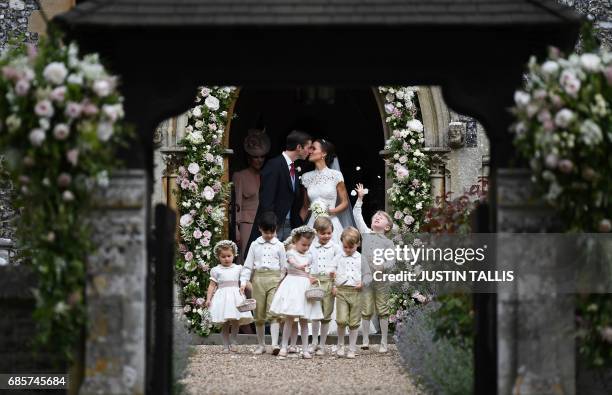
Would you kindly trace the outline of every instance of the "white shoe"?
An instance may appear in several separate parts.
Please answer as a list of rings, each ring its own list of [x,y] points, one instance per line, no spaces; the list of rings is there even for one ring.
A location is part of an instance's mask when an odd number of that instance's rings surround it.
[[[287,349],[283,348],[281,348],[278,354],[277,358],[280,359],[286,359],[287,355]]]
[[[345,355],[345,350],[343,346],[341,346],[337,349],[336,354],[339,357],[344,357]]]
[[[223,354],[228,354],[230,353],[230,349],[228,348],[223,348],[222,351]]]
[[[257,346],[253,353],[253,354],[258,355],[264,354],[265,352],[265,347],[260,345],[258,346]]]
[[[323,347],[320,347],[320,348],[316,350],[315,355],[318,356],[322,356],[326,354],[326,353]]]
[[[305,359],[312,359],[312,355],[309,352],[305,351],[304,353],[303,351],[302,357]]]
[[[310,346],[309,344],[308,351],[309,353],[313,353],[317,351],[320,347],[318,345],[312,344]]]
[[[297,347],[295,346],[289,346],[288,350],[286,351],[289,353],[297,353],[298,351]]]
[[[238,352],[238,348],[237,345],[233,344],[231,344],[230,347],[230,351],[233,352]]]
[[[386,353],[388,352],[387,345],[383,344],[382,343],[379,347],[379,348],[378,352],[381,353]]]
[[[346,355],[346,358],[350,359],[354,359],[356,355],[354,350],[349,350]]]

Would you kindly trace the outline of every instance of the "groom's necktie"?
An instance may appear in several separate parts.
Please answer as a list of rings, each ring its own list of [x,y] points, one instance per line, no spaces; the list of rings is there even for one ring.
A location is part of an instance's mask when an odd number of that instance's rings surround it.
[[[290,173],[292,184],[292,189],[296,188],[295,187],[295,167],[294,162],[291,162],[290,167]]]

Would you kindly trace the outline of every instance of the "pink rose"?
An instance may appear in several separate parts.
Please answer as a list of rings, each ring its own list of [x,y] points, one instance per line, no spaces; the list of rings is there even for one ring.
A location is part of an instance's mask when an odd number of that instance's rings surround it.
[[[66,116],[73,119],[78,118],[81,114],[82,110],[82,106],[78,103],[74,102],[68,102],[66,106],[65,113]]]
[[[193,181],[189,183],[189,190],[192,192],[196,192],[197,190],[197,184]]]
[[[400,211],[395,211],[394,216],[394,218],[398,220],[402,218],[403,217],[403,213]]]
[[[545,164],[547,168],[553,169],[557,167],[558,165],[558,157],[554,154],[548,154],[545,159]]]
[[[612,224],[610,220],[611,219],[603,219],[599,222],[598,227],[598,231],[604,233],[610,232],[612,229]]]
[[[66,124],[62,123],[55,125],[53,132],[54,137],[58,140],[64,140],[69,137],[70,131],[69,126]]]
[[[28,92],[30,88],[30,84],[27,80],[23,79],[19,79],[21,80],[18,80],[15,86],[15,92],[17,96],[25,96]]]
[[[41,117],[52,117],[54,113],[54,110],[52,104],[49,100],[40,100],[35,106],[35,110],[34,108],[36,115],[37,115]]]
[[[78,162],[79,150],[75,148],[68,151],[67,150],[66,157],[67,161],[74,166],[76,166]]]
[[[202,197],[207,200],[209,201],[213,200],[215,196],[215,192],[213,188],[209,186],[206,186],[203,191],[202,193]]]
[[[195,229],[193,233],[193,237],[196,239],[200,239],[202,236],[202,231],[201,233],[200,229]]]
[[[205,237],[204,237],[200,239],[200,242],[202,246],[206,247],[210,245],[210,239]]]
[[[181,188],[184,189],[188,189],[190,184],[188,179],[183,179],[181,183]]]
[[[203,237],[210,239],[212,237],[212,233],[208,230],[205,230],[203,233]]]
[[[404,218],[404,223],[407,225],[411,225],[415,221],[413,217],[409,215],[406,215]]]
[[[58,176],[57,183],[59,187],[65,188],[69,186],[72,180],[70,174],[66,173],[62,173]]]
[[[186,253],[185,253],[184,257],[186,261],[190,261],[193,260],[193,253],[189,251]]]
[[[187,175],[187,171],[185,167],[184,166],[180,166],[178,169],[179,174],[183,177],[186,177]]]
[[[92,116],[97,115],[99,111],[98,107],[94,104],[89,102],[84,102],[82,105],[82,113],[87,116]]]
[[[200,264],[200,267],[202,271],[207,272],[211,269],[210,268],[208,264]]]
[[[222,186],[222,184],[218,181],[216,181],[213,185],[212,187],[215,193],[219,192],[221,190]]]
[[[399,166],[396,171],[396,174],[397,178],[401,180],[409,176],[409,170],[402,166]]]
[[[608,85],[612,86],[612,65],[610,65],[603,70],[604,75],[607,81]]]
[[[68,89],[64,86],[59,86],[55,88],[51,91],[50,97],[51,99],[57,102],[62,102],[65,100],[65,96]]]
[[[560,160],[558,164],[558,167],[560,171],[566,174],[568,174],[573,170],[574,166],[572,161],[568,159],[562,159],[564,160]]]
[[[199,306],[203,306],[205,302],[205,299],[203,298],[197,298],[195,303]]]

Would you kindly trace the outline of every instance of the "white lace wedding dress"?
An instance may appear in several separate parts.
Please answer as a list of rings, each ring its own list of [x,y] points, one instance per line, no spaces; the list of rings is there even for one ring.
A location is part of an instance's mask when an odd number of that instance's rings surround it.
[[[310,171],[302,175],[301,180],[302,184],[306,188],[308,197],[311,205],[318,201],[324,203],[328,209],[336,207],[337,197],[337,184],[344,181],[343,174],[339,171],[326,167],[323,169]],[[329,215],[333,225],[332,241],[340,244],[340,236],[343,230],[343,226],[336,215]],[[315,220],[315,216],[311,214],[309,219],[307,225],[312,227]]]

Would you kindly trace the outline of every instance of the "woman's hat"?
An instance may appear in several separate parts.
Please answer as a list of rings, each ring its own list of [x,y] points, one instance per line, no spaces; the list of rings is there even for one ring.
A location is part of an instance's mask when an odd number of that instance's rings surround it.
[[[248,134],[244,141],[244,148],[247,153],[252,156],[265,156],[269,152],[271,144],[268,136],[265,132],[265,130],[253,129],[249,129]]]

